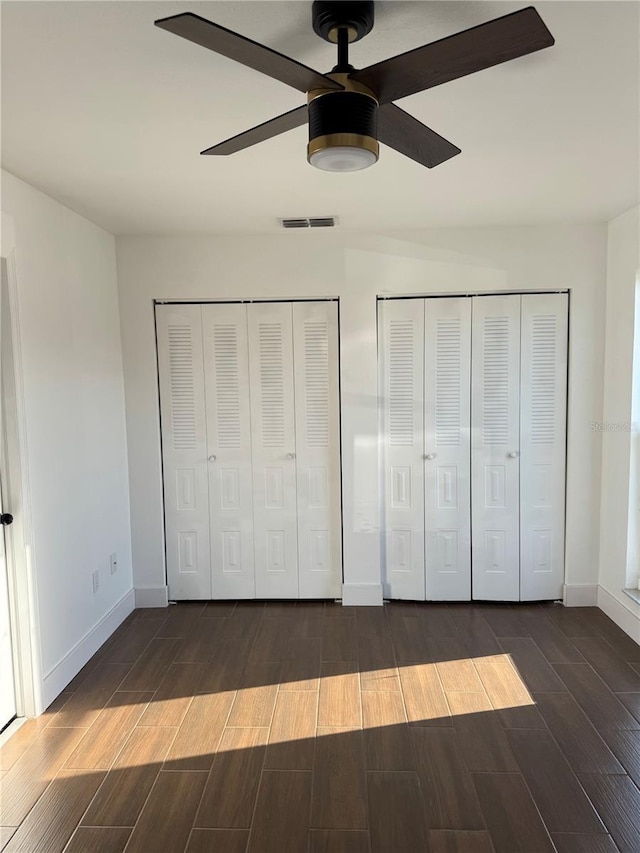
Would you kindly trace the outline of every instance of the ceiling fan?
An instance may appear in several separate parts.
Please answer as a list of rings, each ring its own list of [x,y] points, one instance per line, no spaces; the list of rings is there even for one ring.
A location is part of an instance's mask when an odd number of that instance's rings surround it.
[[[309,127],[308,161],[316,167],[329,171],[354,171],[373,165],[378,159],[380,141],[430,169],[460,153],[460,149],[395,105],[393,101],[553,45],[555,41],[534,7],[525,8],[358,70],[349,65],[348,46],[368,34],[374,25],[374,0],[314,0],[312,10],[313,30],[322,38],[337,45],[337,65],[327,74],[322,74],[280,53],[192,13],[183,13],[155,21],[155,25],[289,85],[307,95],[307,103],[200,152],[205,155],[229,155],[307,123]]]

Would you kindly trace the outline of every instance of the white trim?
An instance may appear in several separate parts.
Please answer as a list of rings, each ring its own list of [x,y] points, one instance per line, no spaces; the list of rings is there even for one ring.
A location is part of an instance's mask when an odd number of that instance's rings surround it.
[[[356,583],[350,584],[346,583],[342,585],[342,602],[343,606],[383,606],[383,599],[382,584],[374,584]]]
[[[135,608],[156,608],[167,607],[169,602],[168,586],[139,586],[135,587]]]
[[[633,604],[629,601],[629,606],[624,602],[619,600],[601,586],[598,585],[597,606],[637,643],[640,643],[640,615],[638,612],[638,606]]]
[[[597,606],[598,586],[595,584],[565,584],[563,587],[563,603],[566,607],[589,606]]]
[[[47,707],[60,693],[87,662],[134,609],[134,590],[130,589],[93,628],[84,635],[61,660],[52,667],[43,679],[42,696],[43,708]]]

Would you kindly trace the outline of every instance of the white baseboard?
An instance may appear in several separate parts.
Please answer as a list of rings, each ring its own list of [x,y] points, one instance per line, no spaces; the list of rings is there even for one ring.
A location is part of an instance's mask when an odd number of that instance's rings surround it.
[[[597,584],[565,584],[563,588],[563,602],[566,607],[593,606],[597,606],[598,588]]]
[[[383,603],[382,584],[343,584],[342,589],[342,602],[343,606],[382,606]]]
[[[44,675],[42,687],[42,708],[37,709],[37,713],[42,713],[76,675],[102,645],[134,609],[134,590],[131,589],[100,619],[98,623],[77,642],[68,653]]]
[[[636,642],[640,644],[640,607],[628,599],[629,604],[622,600],[623,594],[621,593],[621,599],[617,598],[599,585],[598,590],[597,606]]]
[[[136,608],[159,608],[168,606],[168,586],[151,586],[135,587],[135,604]]]

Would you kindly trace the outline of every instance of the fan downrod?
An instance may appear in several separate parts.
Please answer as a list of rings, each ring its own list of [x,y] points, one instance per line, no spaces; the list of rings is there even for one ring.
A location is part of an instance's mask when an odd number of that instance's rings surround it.
[[[340,29],[348,29],[348,42],[352,43],[359,40],[371,32],[374,24],[374,0],[314,0],[312,8],[312,20],[314,32],[323,39],[334,44],[338,44],[338,33]]]

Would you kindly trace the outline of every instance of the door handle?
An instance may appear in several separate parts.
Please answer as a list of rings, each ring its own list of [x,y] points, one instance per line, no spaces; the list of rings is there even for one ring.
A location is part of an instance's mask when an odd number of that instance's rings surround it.
[[[428,454],[423,454],[423,458],[426,460],[433,460],[438,455],[435,453],[430,453]]]
[[[216,460],[216,455],[213,455],[213,454],[208,457],[208,461],[213,462],[217,461]]]
[[[14,519],[12,514],[8,513],[2,513],[0,516],[0,524],[3,525],[8,526],[12,524]]]
[[[514,451],[513,452],[509,452],[508,455],[509,458],[518,458],[519,454],[518,452]]]
[[[290,459],[294,459],[296,458],[296,454],[294,452],[291,452],[287,453],[287,458]]]

